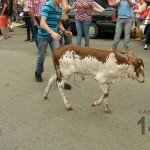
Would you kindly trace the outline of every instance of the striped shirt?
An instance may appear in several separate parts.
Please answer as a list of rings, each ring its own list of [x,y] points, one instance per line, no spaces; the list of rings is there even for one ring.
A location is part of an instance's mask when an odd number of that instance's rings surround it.
[[[57,26],[60,21],[61,21],[62,9],[58,4],[58,9],[56,10],[55,8],[52,0],[49,1],[43,6],[41,16],[42,17],[46,18],[46,23],[51,29],[52,30],[55,32],[57,32],[58,28]],[[45,38],[49,37],[50,35],[46,30],[45,31],[41,25],[40,28],[38,30],[38,37]]]
[[[32,8],[33,8],[34,14],[34,16],[40,16],[41,15],[41,11],[42,7],[46,2],[46,0],[26,0],[27,7]]]
[[[77,10],[75,17],[77,20],[82,21],[91,21],[92,17],[91,19],[92,8],[95,6],[94,1],[95,0],[86,0],[83,2],[80,1],[82,0],[76,0],[76,3],[75,1]]]

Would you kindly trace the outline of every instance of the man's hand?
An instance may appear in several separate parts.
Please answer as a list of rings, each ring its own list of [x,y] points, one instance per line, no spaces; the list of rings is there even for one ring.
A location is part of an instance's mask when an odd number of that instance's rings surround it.
[[[64,33],[66,36],[72,36],[73,35],[72,32],[68,31],[65,30]]]
[[[39,28],[39,26],[36,20],[34,20],[34,26],[35,26]]]
[[[51,34],[54,40],[60,40],[61,38],[61,37],[58,33],[54,32]]]

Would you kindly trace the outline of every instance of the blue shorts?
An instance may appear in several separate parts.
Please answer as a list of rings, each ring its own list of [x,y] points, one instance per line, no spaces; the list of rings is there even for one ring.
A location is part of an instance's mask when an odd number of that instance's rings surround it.
[[[143,21],[144,20],[140,18],[136,18],[136,22],[138,23],[142,23]]]

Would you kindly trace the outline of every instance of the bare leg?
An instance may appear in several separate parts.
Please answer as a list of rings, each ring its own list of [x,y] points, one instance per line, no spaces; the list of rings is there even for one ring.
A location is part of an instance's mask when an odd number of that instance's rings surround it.
[[[44,93],[44,98],[47,99],[48,95],[49,92],[52,85],[53,85],[54,81],[56,81],[57,75],[55,74],[57,73],[53,74],[50,78],[47,86]]]
[[[10,37],[10,31],[8,26],[6,27],[5,28],[6,32],[6,36]]]
[[[5,28],[3,27],[0,28],[1,30],[2,36],[5,37]]]

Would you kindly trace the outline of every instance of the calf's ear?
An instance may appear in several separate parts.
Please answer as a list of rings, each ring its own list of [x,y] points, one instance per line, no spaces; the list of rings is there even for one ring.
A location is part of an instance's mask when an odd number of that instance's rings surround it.
[[[131,63],[131,59],[128,54],[126,57],[127,62],[130,63]]]
[[[132,59],[131,62],[133,65],[137,65],[138,63],[139,62],[135,59]]]
[[[133,61],[136,61],[136,57],[133,53],[132,51],[129,51],[127,55],[126,59],[128,62],[133,64],[132,60]]]

